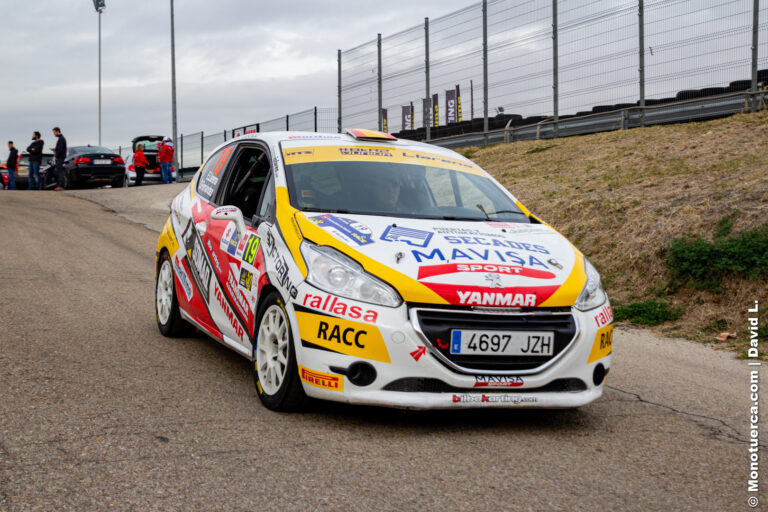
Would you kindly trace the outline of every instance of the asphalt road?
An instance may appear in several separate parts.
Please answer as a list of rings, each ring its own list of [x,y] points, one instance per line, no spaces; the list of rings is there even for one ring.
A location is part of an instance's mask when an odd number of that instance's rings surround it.
[[[158,334],[153,309],[153,259],[158,230],[166,218],[169,200],[183,185],[75,192],[0,192],[0,510],[495,510],[750,510],[747,505],[748,366],[730,354],[680,340],[660,339],[643,330],[619,329],[614,340],[614,360],[604,397],[576,411],[498,411],[414,412],[318,403],[302,414],[277,414],[264,409],[256,396],[247,361],[208,338],[169,339]],[[766,486],[767,461],[763,467],[762,493]]]

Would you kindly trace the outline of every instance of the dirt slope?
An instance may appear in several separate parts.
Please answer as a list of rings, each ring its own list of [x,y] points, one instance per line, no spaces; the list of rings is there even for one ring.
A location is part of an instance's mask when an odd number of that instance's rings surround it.
[[[734,233],[768,223],[768,111],[754,114],[742,114],[715,121],[652,127],[551,140],[529,141],[460,150],[497,178],[537,215],[571,239],[590,259],[599,271],[614,303],[627,304],[652,298],[686,308],[680,320],[663,324],[656,329],[663,333],[711,342],[723,328],[738,333],[737,341],[724,344],[742,351],[747,338],[746,309],[761,299],[762,324],[768,323],[768,280],[727,279],[718,292],[702,291],[686,287],[668,290],[669,276],[663,260],[663,249],[672,238],[688,233],[700,235],[711,240],[720,220],[731,215]]]

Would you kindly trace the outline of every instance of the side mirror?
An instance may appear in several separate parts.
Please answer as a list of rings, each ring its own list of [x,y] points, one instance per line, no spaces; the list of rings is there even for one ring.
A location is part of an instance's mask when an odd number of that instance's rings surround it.
[[[232,206],[223,206],[218,208],[217,208],[212,212],[211,217],[213,219],[233,221],[235,222],[238,233],[241,239],[242,239],[246,232],[243,216],[241,211],[238,207]]]

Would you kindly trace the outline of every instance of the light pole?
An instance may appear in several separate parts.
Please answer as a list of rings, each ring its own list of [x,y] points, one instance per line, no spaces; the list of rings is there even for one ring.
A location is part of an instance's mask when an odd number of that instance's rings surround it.
[[[99,146],[101,146],[102,134],[101,111],[101,14],[105,7],[105,0],[93,0],[94,6],[98,14],[98,140]]]
[[[178,160],[177,155],[177,120],[176,97],[175,55],[175,45],[174,22],[174,0],[170,0],[171,41],[171,55],[172,101],[172,138],[174,146],[173,160],[173,164],[177,172],[177,177],[181,175],[177,164]]]

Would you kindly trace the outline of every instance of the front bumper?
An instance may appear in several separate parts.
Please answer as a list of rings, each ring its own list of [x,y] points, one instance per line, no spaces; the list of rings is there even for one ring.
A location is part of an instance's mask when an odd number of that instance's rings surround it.
[[[610,304],[589,312],[569,311],[578,327],[567,344],[549,360],[525,369],[473,369],[451,365],[412,319],[417,309],[404,304],[398,308],[377,307],[344,299],[345,306],[358,306],[362,311],[374,309],[377,315],[375,322],[353,321],[326,306],[330,302],[322,301],[326,308],[308,308],[308,297],[322,297],[323,293],[303,283],[296,302],[288,305],[296,346],[296,353],[305,392],[311,397],[349,403],[420,409],[436,409],[490,407],[511,408],[572,408],[586,405],[602,395],[605,378],[595,379],[596,374],[606,373],[611,366],[610,343],[612,324],[598,313]],[[307,314],[317,314],[325,319],[324,333],[349,331],[349,337],[337,340],[338,348],[333,343],[318,347],[317,324],[306,323]],[[376,371],[376,378],[371,384],[363,386],[354,385],[345,372],[355,362],[368,364]],[[362,343],[366,348],[360,349],[351,344],[355,333],[363,330],[369,340],[373,333],[386,347],[384,352]],[[446,312],[468,311],[445,308]]]

